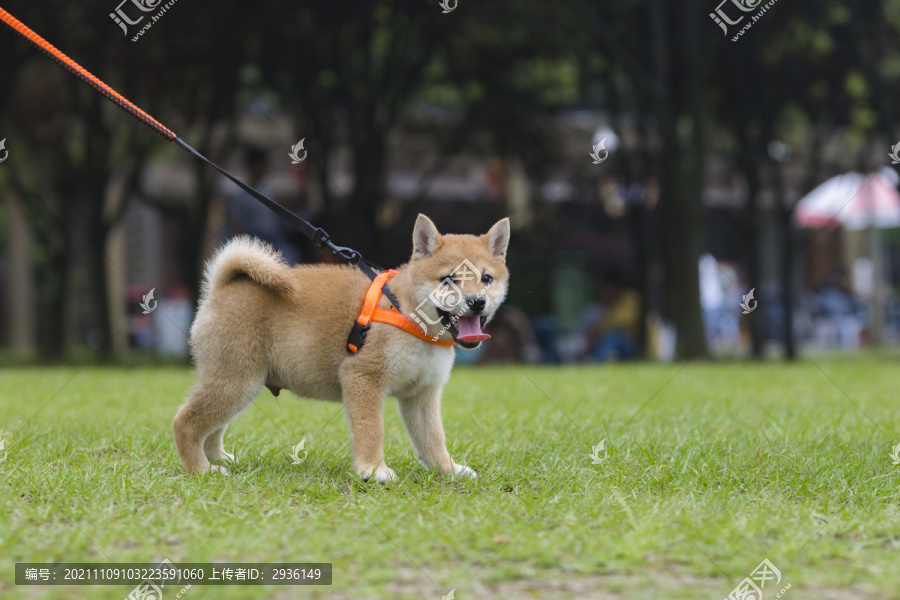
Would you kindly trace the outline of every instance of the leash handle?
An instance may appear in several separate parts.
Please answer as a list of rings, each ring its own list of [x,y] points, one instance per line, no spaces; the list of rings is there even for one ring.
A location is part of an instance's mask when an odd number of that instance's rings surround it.
[[[17,19],[0,6],[0,19],[9,27],[24,37],[37,48],[101,94],[171,142],[177,138],[176,134],[100,80]]]

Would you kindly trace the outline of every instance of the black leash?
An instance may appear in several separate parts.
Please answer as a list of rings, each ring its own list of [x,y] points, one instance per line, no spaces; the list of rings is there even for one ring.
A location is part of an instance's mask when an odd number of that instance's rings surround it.
[[[272,211],[285,221],[297,229],[317,247],[321,249],[328,248],[334,255],[338,256],[351,265],[360,268],[373,282],[377,275],[376,271],[384,271],[381,268],[363,259],[361,253],[351,248],[338,246],[331,242],[329,234],[320,227],[316,227],[277,202],[237,178],[207,158],[177,136],[172,141],[177,145],[208,164]],[[396,309],[400,310],[399,303],[392,293],[384,286],[383,293]]]
[[[204,161],[278,215],[282,219],[296,228],[316,246],[321,249],[328,249],[351,265],[359,268],[373,281],[377,276],[376,270],[384,271],[375,265],[364,260],[359,252],[350,248],[338,246],[331,242],[328,234],[321,228],[316,227],[277,202],[246,184],[207,158],[178,137],[174,132],[128,100],[52,45],[0,6],[0,19],[14,31],[22,36],[45,54],[121,108],[171,142]],[[399,302],[385,286],[382,292],[399,311]]]

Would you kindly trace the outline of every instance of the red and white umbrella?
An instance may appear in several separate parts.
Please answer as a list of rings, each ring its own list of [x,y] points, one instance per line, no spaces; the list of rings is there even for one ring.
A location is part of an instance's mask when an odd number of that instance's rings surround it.
[[[797,223],[804,228],[833,227],[841,226],[853,230],[862,230],[870,228],[889,228],[900,227],[900,195],[896,187],[900,177],[893,169],[885,167],[874,173],[866,175],[856,172],[850,172],[827,180],[809,193],[797,203],[794,213]]]
[[[896,190],[900,177],[892,168],[883,167],[876,172],[868,175],[852,172],[829,179],[813,190],[798,202],[794,210],[795,219],[800,226],[809,228],[842,226],[851,230],[871,229],[872,233],[870,237],[872,268],[875,274],[870,300],[872,320],[870,329],[874,345],[880,343],[885,311],[886,297],[882,274],[885,270],[883,266],[887,258],[881,247],[879,229],[900,227],[900,193]]]

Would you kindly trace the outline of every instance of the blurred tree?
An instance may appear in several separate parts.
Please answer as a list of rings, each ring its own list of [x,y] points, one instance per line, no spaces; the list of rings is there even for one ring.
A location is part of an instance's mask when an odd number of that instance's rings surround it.
[[[22,40],[4,31],[4,40],[15,48],[15,58],[3,77],[17,81],[3,114],[6,130],[21,136],[9,180],[25,208],[35,232],[34,265],[39,295],[38,314],[40,351],[44,357],[57,358],[64,354],[72,317],[80,317],[75,325],[78,340],[85,339],[108,357],[113,333],[125,323],[111,323],[107,268],[123,269],[109,260],[106,247],[111,230],[119,223],[133,195],[170,214],[179,214],[196,234],[188,236],[183,277],[197,296],[202,260],[202,244],[209,206],[219,180],[199,161],[194,161],[196,188],[191,202],[163,203],[142,193],[142,173],[154,149],[165,147],[161,139],[115,107],[101,95],[55,65]],[[16,16],[120,92],[166,122],[208,156],[219,159],[219,147],[230,148],[229,135],[214,141],[213,131],[234,121],[243,46],[233,42],[245,35],[237,4],[221,7],[222,23],[201,18],[203,7],[185,8],[182,21],[192,35],[166,37],[160,29],[142,37],[139,46],[117,36],[118,29],[110,22],[107,35],[96,35],[89,27],[70,27],[70,23],[100,18],[106,23],[109,4],[96,0],[75,5],[66,4],[53,11],[9,7]],[[72,256],[83,257],[87,269],[76,281],[71,278]],[[83,294],[83,311],[74,312],[71,303],[76,296],[74,286]],[[111,188],[116,181],[125,181],[125,194],[114,194]],[[179,68],[159,67],[177,55]]]
[[[325,198],[326,220],[333,236],[366,252],[379,251],[393,134],[413,123],[440,150],[420,181],[420,200],[429,195],[427,182],[459,153],[520,161],[531,179],[539,183],[556,167],[571,169],[558,117],[579,108],[609,111],[620,127],[639,130],[642,143],[623,160],[628,177],[661,182],[662,253],[645,257],[640,218],[632,222],[642,272],[659,259],[665,268],[665,315],[677,325],[680,356],[704,356],[706,348],[700,310],[697,259],[704,247],[702,194],[708,145],[729,150],[747,183],[748,263],[751,281],[760,279],[760,196],[771,178],[781,182],[781,168],[768,154],[768,144],[775,138],[809,149],[807,187],[818,182],[825,129],[842,126],[860,139],[895,135],[896,110],[890,102],[900,70],[897,46],[900,0],[866,0],[850,6],[836,0],[778,4],[763,29],[753,29],[737,43],[723,40],[701,0],[678,4],[629,0],[601,6],[582,0],[556,5],[527,0],[471,5],[444,15],[436,4],[412,0],[301,4],[267,0],[251,5],[180,3],[135,44],[109,21],[110,4],[100,0],[38,8],[21,1],[8,3],[11,11],[92,71],[170,125],[204,154],[224,163],[236,144],[238,118],[251,107],[273,118],[282,111],[294,116],[295,140],[306,136],[310,170]],[[38,286],[42,352],[51,357],[64,353],[67,330],[105,346],[118,324],[110,324],[105,245],[133,196],[183,220],[192,234],[181,251],[187,268],[180,274],[196,292],[202,263],[202,235],[220,176],[193,160],[195,186],[191,200],[150,198],[143,186],[147,161],[174,156],[176,151],[5,30],[0,49],[8,58],[0,79],[0,123],[17,150],[4,166],[4,176],[24,206],[34,230],[34,265]],[[780,274],[790,327],[792,242],[789,205],[780,206],[785,267]],[[529,239],[557,240],[550,206],[539,206],[525,226]],[[353,187],[332,196],[336,183],[329,178],[347,148]],[[581,194],[593,180],[578,168],[570,183]],[[754,353],[760,355],[765,334],[759,318],[753,328]],[[71,304],[72,286],[83,290],[82,308]],[[124,195],[111,191],[124,181]]]
[[[845,130],[848,139],[866,140],[879,133],[893,140],[895,115],[886,99],[891,93],[884,71],[897,70],[897,58],[891,56],[889,40],[896,40],[900,32],[892,19],[874,19],[870,16],[891,10],[900,13],[900,4],[895,0],[886,3],[876,0],[850,5],[836,0],[831,2],[809,2],[779,6],[772,18],[772,31],[764,36],[753,30],[736,44],[727,41],[727,51],[717,54],[715,70],[739,75],[720,79],[707,91],[713,121],[726,138],[722,142],[733,149],[736,163],[746,181],[747,199],[744,224],[750,243],[746,251],[749,280],[754,287],[766,285],[760,267],[760,228],[763,218],[758,199],[767,179],[774,188],[781,235],[779,272],[775,275],[781,290],[785,321],[773,324],[764,319],[749,319],[753,356],[761,357],[765,337],[784,337],[786,358],[795,357],[793,314],[795,299],[792,266],[799,250],[793,240],[792,206],[787,205],[781,164],[769,152],[771,142],[780,140],[799,150],[794,152],[795,160],[807,152],[803,193],[820,184],[824,175],[822,131]],[[859,161],[869,154],[866,143],[859,142]],[[857,167],[866,170],[874,166],[860,163]]]
[[[11,185],[22,202],[34,229],[35,258],[34,264],[39,295],[38,308],[39,345],[44,357],[57,358],[63,354],[69,330],[67,317],[77,315],[73,305],[74,285],[80,285],[86,298],[82,313],[98,347],[108,349],[111,333],[109,318],[103,241],[117,215],[108,216],[103,209],[112,145],[112,129],[106,116],[110,110],[104,99],[75,79],[65,75],[19,38],[15,43],[17,60],[11,61],[18,85],[13,87],[5,122],[20,147],[10,173]],[[104,43],[85,30],[68,26],[88,7],[81,5],[66,5],[52,11],[17,6],[20,18],[35,24],[46,38],[53,40],[77,55],[102,56]],[[71,256],[85,256],[89,266],[84,278],[76,283],[70,277]]]
[[[271,1],[266,10],[280,11],[279,36],[263,36],[258,60],[266,82],[273,87],[295,117],[298,138],[306,135],[314,176],[321,178],[319,187],[326,191],[326,207],[339,228],[350,213],[354,228],[340,235],[364,251],[377,250],[379,214],[387,201],[387,168],[391,151],[389,137],[402,119],[437,106],[450,117],[427,132],[444,157],[463,151],[521,159],[531,177],[540,177],[558,152],[549,135],[546,118],[575,97],[562,98],[556,85],[563,56],[574,60],[573,40],[587,35],[572,14],[535,2],[476,5],[445,15],[436,6],[416,0],[361,1],[347,3],[292,6],[286,14],[282,3]],[[338,143],[347,143],[354,176],[346,204],[330,195],[329,162]],[[424,184],[442,169],[443,161],[422,178]],[[296,41],[290,53],[284,52],[283,38]]]
[[[656,132],[659,141],[656,162],[661,189],[661,200],[658,208],[664,216],[663,235],[665,278],[665,314],[676,326],[678,355],[687,358],[703,357],[707,351],[700,305],[698,263],[703,241],[702,175],[705,158],[703,98],[696,92],[706,73],[704,49],[710,36],[700,31],[698,25],[706,10],[694,0],[685,5],[654,0],[644,5],[625,3],[600,7],[585,0],[571,0],[583,13],[597,35],[597,50],[612,57],[619,71],[648,102],[655,118]],[[686,141],[679,133],[678,122],[689,123],[692,134]]]
[[[240,94],[247,84],[243,69],[247,63],[250,49],[265,35],[263,31],[254,29],[246,16],[255,14],[241,4],[225,3],[216,7],[216,19],[207,19],[209,6],[200,4],[179,6],[179,17],[170,19],[171,25],[187,31],[190,35],[153,35],[142,38],[140,47],[127,46],[126,78],[122,88],[133,94],[150,113],[159,117],[197,150],[219,164],[225,164],[238,146],[238,119],[241,113]],[[126,197],[132,196],[181,221],[188,233],[174,257],[178,263],[168,277],[183,281],[194,299],[198,299],[205,254],[204,242],[211,204],[222,183],[222,176],[198,159],[186,158],[180,149],[165,145],[163,151],[174,160],[188,160],[194,176],[194,186],[190,198],[153,198],[144,190],[140,169],[134,169],[128,183]],[[135,160],[145,160],[151,149],[163,146],[150,130],[144,130],[132,141]],[[172,62],[175,56],[178,62],[170,68],[159,68]]]
[[[434,58],[436,49],[455,27],[456,18],[441,19],[439,9],[418,0],[397,0],[374,2],[360,0],[338,3],[289,4],[273,0],[257,5],[262,9],[256,13],[260,33],[272,28],[271,15],[277,14],[277,35],[259,33],[257,61],[265,80],[284,100],[287,109],[295,115],[298,137],[306,137],[314,177],[320,178],[319,187],[326,193],[326,210],[333,215],[338,211],[345,216],[338,221],[348,226],[331,234],[365,252],[376,249],[379,237],[376,228],[378,212],[385,202],[387,194],[388,137],[400,114],[422,82],[424,70]],[[330,194],[329,167],[328,162],[338,141],[346,141],[351,154],[353,186],[347,193],[347,204],[341,207]],[[287,49],[283,40],[293,40]]]

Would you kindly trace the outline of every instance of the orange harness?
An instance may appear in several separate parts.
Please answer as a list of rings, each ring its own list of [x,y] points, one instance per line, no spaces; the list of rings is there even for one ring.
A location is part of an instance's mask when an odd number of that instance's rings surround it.
[[[441,339],[436,339],[424,332],[418,324],[401,313],[393,306],[389,309],[384,309],[377,307],[383,294],[382,288],[399,271],[395,270],[387,270],[376,277],[372,282],[366,294],[362,309],[350,335],[347,346],[349,351],[356,353],[362,348],[372,321],[384,323],[398,327],[411,334],[430,343],[442,346],[455,346],[455,341],[445,341]]]

